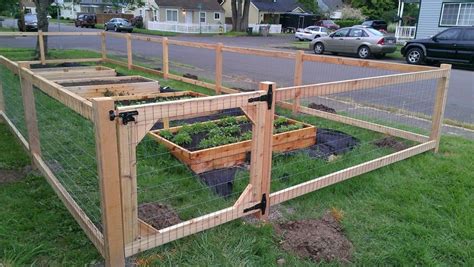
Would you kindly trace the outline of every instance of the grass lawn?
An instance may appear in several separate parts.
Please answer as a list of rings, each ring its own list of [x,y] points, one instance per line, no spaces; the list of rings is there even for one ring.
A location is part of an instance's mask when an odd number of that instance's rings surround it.
[[[349,239],[353,242],[355,249],[352,262],[359,265],[474,265],[474,223],[471,212],[473,200],[474,178],[471,165],[474,161],[474,141],[456,137],[443,137],[439,154],[428,152],[384,168],[284,203],[283,207],[291,207],[294,211],[287,219],[319,218],[328,209],[337,209],[343,213],[342,224]],[[28,264],[78,266],[102,260],[98,254],[43,178],[28,173],[22,180],[0,185],[0,265],[24,265]],[[271,224],[254,225],[237,220],[208,231],[188,237],[138,255],[134,260],[142,265],[192,265],[196,266],[223,265],[239,266],[244,265],[274,265],[278,259],[284,258],[289,266],[309,266],[313,263],[280,249],[279,239]],[[180,182],[191,175],[174,157],[166,157],[168,151],[147,139],[138,146],[139,202],[172,197],[177,193],[195,192],[170,199],[169,204],[176,208],[183,220],[231,204],[233,199],[214,201],[220,205],[186,209],[182,208],[190,203],[203,202],[217,199],[197,179]],[[275,154],[274,159],[272,190],[277,190],[339,169],[393,152],[388,149],[375,149],[370,141],[383,136],[365,130],[299,114],[296,119],[323,127],[343,130],[359,138],[361,145],[332,164],[300,154],[286,156]],[[38,118],[43,140],[53,140],[58,143],[84,139],[85,133],[91,134],[91,125],[41,94],[36,94],[39,107]],[[0,124],[0,170],[18,170],[29,164],[29,159],[22,151],[4,124]],[[175,88],[211,93],[209,90],[174,81],[165,81],[155,76],[117,66],[117,71],[123,74],[134,74],[156,79]],[[43,154],[54,156],[65,169],[77,172],[75,177],[84,179],[82,170],[68,164],[71,158],[59,159],[58,154],[66,152],[62,147],[46,147]],[[32,50],[0,49],[1,54],[16,60],[27,60],[33,55]],[[50,56],[54,58],[93,57],[93,52],[67,51],[51,50]],[[241,192],[248,178],[248,172],[240,171],[234,187],[234,192]],[[66,151],[76,155],[81,162],[85,161],[70,143]],[[82,151],[92,149],[89,142],[76,143]],[[68,128],[62,124],[65,117],[76,127]],[[292,173],[290,182],[280,178],[286,173]],[[44,113],[45,109],[54,110],[56,114]],[[279,110],[280,115],[292,116],[287,112]]]
[[[178,34],[174,32],[169,32],[153,30],[143,29],[138,28],[134,28],[133,31],[133,33],[138,33],[150,35],[165,36],[175,36]],[[104,29],[104,25],[102,24],[96,24],[96,28],[99,29]]]

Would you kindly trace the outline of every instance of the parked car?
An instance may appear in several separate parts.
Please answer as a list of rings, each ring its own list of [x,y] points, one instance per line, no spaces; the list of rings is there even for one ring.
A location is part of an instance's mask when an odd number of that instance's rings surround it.
[[[385,32],[386,34],[388,25],[385,21],[381,20],[367,20],[362,23],[362,26],[365,27],[372,28],[382,32]]]
[[[337,30],[341,27],[335,23],[331,20],[321,20],[317,22],[316,23],[317,26],[321,26],[331,30]]]
[[[474,26],[469,27],[456,27],[445,30],[430,38],[424,39],[417,39],[409,41],[402,47],[401,52],[406,59],[407,63],[412,64],[416,64],[429,63],[435,61],[441,61],[445,62],[466,64],[474,66]]]
[[[17,21],[19,31],[37,31],[38,29],[38,22],[37,15],[35,14],[25,14],[24,16],[24,26],[23,24],[23,20],[22,22],[19,18],[18,23]]]
[[[80,14],[82,15],[78,15],[75,21],[74,20],[75,27],[79,27],[83,28],[86,27],[95,28],[96,21],[96,15],[92,14]]]
[[[313,40],[313,39],[328,35],[328,29],[318,26],[310,26],[304,29],[298,29],[295,33],[295,38],[301,41],[308,40]]]
[[[332,52],[333,54],[342,53],[357,54],[360,58],[365,59],[373,56],[377,58],[382,58],[386,54],[395,52],[396,48],[396,38],[391,36],[386,36],[381,32],[371,28],[357,27],[349,27],[338,30],[328,36],[315,39],[311,42],[309,47],[313,50],[315,54],[322,54],[325,52]]]
[[[130,33],[133,31],[133,27],[129,21],[125,19],[121,18],[113,18],[104,25],[105,31],[112,30],[116,31],[114,32],[126,31]]]

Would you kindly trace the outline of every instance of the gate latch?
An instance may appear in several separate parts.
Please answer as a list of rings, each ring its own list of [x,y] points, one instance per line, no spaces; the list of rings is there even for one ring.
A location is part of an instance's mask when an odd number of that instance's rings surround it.
[[[261,210],[263,216],[265,214],[267,202],[266,196],[265,192],[262,196],[262,198],[261,202],[251,207],[244,209],[243,212],[246,213],[253,210]]]
[[[119,116],[116,115],[114,110],[110,110],[109,113],[109,119],[112,121],[116,119],[114,118],[118,117],[122,119],[122,124],[127,126],[128,122],[136,121],[134,116],[136,116],[139,114],[138,111],[133,111],[121,112],[117,115]]]
[[[257,97],[248,99],[249,104],[250,103],[255,102],[267,102],[268,107],[269,111],[272,107],[273,97],[273,93],[272,84],[270,84],[269,87],[268,91],[266,95],[264,95]]]

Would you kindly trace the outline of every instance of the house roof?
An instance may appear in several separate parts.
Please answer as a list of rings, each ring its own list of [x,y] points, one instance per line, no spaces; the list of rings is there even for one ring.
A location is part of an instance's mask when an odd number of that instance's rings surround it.
[[[343,3],[342,0],[317,0],[319,8],[324,11],[333,11],[339,9],[343,7]]]
[[[291,12],[297,8],[299,7],[300,9],[304,10],[304,9],[303,5],[299,3],[295,0],[252,0],[251,2],[256,6],[259,11],[275,12]]]
[[[188,9],[188,10],[192,9],[211,10],[216,11],[214,10],[223,11],[223,7],[219,4],[217,0],[198,0],[194,1],[188,0],[155,0],[156,4],[159,6],[174,7],[178,7],[184,9]],[[198,7],[200,3],[201,7]]]

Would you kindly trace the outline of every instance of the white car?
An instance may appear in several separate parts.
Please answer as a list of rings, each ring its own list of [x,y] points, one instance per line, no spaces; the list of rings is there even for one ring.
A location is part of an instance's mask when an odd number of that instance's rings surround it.
[[[307,40],[311,41],[316,38],[327,36],[329,32],[327,28],[318,26],[310,26],[304,29],[298,29],[295,34],[295,38],[301,41]]]

